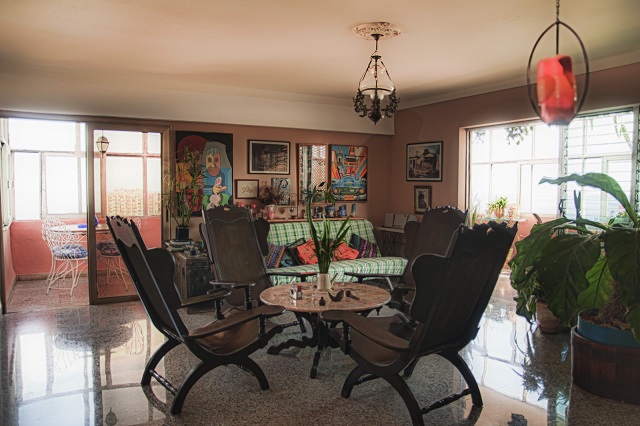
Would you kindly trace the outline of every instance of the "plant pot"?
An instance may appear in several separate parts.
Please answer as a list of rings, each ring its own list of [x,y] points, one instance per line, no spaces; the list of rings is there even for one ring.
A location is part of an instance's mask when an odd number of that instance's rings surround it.
[[[551,334],[568,331],[570,329],[567,327],[562,325],[560,319],[553,314],[549,308],[548,303],[538,300],[536,303],[536,320],[538,324],[538,327],[542,333]]]
[[[325,209],[325,213],[326,217],[335,217],[335,210],[334,206],[326,206]]]
[[[327,291],[331,289],[331,279],[328,273],[318,273],[317,290],[320,291]]]
[[[175,240],[178,241],[187,241],[190,239],[189,236],[189,227],[187,226],[176,226],[175,231]]]
[[[578,317],[578,325],[572,329],[572,375],[573,381],[577,386],[593,394],[616,401],[640,405],[640,354],[640,345],[633,347],[602,343],[591,339],[593,338],[604,341],[614,342],[627,332],[631,336],[631,331],[614,329],[589,322],[583,319],[581,312]],[[623,344],[628,344],[628,337],[622,337]]]

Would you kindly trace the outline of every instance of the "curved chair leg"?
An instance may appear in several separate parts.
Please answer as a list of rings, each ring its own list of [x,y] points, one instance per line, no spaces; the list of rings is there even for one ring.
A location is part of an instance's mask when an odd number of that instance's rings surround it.
[[[187,395],[194,384],[205,374],[220,365],[216,363],[208,363],[200,362],[197,366],[193,368],[189,374],[185,378],[176,393],[170,410],[171,414],[178,414],[181,412],[183,404]]]
[[[404,377],[409,377],[412,375],[415,368],[417,364],[419,359],[416,356],[407,367],[405,367],[403,374]]]
[[[180,344],[180,342],[174,339],[170,338],[162,344],[154,353],[149,360],[145,368],[141,381],[141,385],[149,385],[151,377],[151,371],[155,370],[156,366],[165,355],[172,349]]]
[[[444,354],[441,355],[451,362],[458,370],[466,381],[470,391],[471,391],[472,401],[474,406],[482,406],[483,403],[480,391],[476,380],[472,373],[467,364],[460,355],[457,351],[455,354]]]
[[[300,329],[302,333],[306,333],[307,331],[306,327],[304,323],[303,317],[298,313],[296,313],[295,316],[296,316],[296,320],[298,321]]]
[[[355,385],[356,385],[359,378],[366,374],[366,371],[359,366],[356,366],[349,374],[345,380],[341,392],[341,396],[345,398],[349,398],[352,390]]]
[[[258,364],[248,357],[240,361],[237,361],[236,364],[240,365],[248,370],[255,376],[259,383],[261,390],[269,390],[269,384],[267,379],[263,371]]]
[[[398,374],[388,376],[380,376],[385,380],[392,385],[402,398],[409,411],[412,420],[412,424],[415,425],[423,426],[424,424],[423,416],[420,408],[412,392],[406,383]]]

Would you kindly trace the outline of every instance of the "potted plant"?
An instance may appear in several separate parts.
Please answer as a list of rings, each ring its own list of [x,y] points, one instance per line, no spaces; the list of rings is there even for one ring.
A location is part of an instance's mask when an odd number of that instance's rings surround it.
[[[507,197],[501,196],[488,205],[488,212],[496,218],[501,218],[505,216],[505,208],[507,207],[508,201]]]
[[[189,223],[193,212],[198,210],[202,207],[203,195],[202,171],[201,154],[196,151],[192,151],[186,148],[176,156],[176,172],[174,176],[170,175],[165,176],[165,188],[168,188],[167,192],[163,193],[163,199],[166,205],[167,210],[176,224],[175,240],[179,241],[189,241]]]
[[[607,174],[589,173],[584,175],[572,175],[556,179],[542,179],[541,183],[560,184],[570,182],[602,190],[618,201],[624,210],[619,216],[604,224],[582,218],[580,214],[580,194],[575,195],[576,219],[561,218],[535,226],[530,235],[516,244],[517,254],[511,262],[511,284],[518,292],[518,313],[530,319],[535,313],[534,300],[543,294],[550,308],[563,324],[591,322],[610,330],[633,335],[640,343],[640,225],[637,214],[618,183]],[[640,404],[640,383],[617,383],[640,374],[640,348],[611,348],[608,344],[586,335],[584,326],[573,330],[573,380],[588,391],[610,398]],[[601,372],[606,368],[595,361],[605,360],[618,371],[604,378]],[[577,320],[579,312],[599,308],[598,314],[583,315]],[[604,384],[605,379],[616,382]]]
[[[286,194],[274,190],[270,185],[269,187],[266,183],[262,185],[262,190],[257,200],[265,207],[267,211],[267,215],[268,219],[274,219],[277,206],[284,200]]]
[[[325,182],[314,187],[311,195],[307,197],[306,206],[306,216],[314,246],[315,256],[317,257],[319,270],[317,287],[319,291],[328,291],[331,287],[331,280],[329,276],[329,267],[334,255],[335,251],[344,240],[349,227],[349,218],[343,221],[335,237],[331,239],[331,221],[327,219],[326,215],[323,215],[320,230],[316,229],[313,219],[312,208],[312,200],[319,196],[325,197],[328,191],[322,191]]]

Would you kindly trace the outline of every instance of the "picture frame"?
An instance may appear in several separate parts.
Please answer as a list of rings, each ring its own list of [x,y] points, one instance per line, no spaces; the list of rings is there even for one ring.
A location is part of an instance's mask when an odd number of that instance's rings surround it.
[[[414,186],[414,210],[416,214],[422,214],[431,208],[432,200],[432,186]]]
[[[290,142],[285,141],[248,140],[248,174],[279,174],[286,175],[290,174]]]
[[[368,152],[366,146],[339,145],[330,145],[330,172],[332,193],[336,201],[367,201],[367,194]]]
[[[235,196],[236,199],[256,199],[259,194],[259,179],[237,179],[235,182],[236,187]]]
[[[443,177],[443,172],[442,168],[443,162],[443,141],[436,141],[434,142],[427,142],[407,144],[406,157],[406,181],[442,181]]]
[[[286,206],[290,205],[291,201],[291,192],[290,188],[291,188],[290,178],[284,178],[272,177],[272,190],[275,192],[283,195],[283,199],[276,205],[282,206]]]

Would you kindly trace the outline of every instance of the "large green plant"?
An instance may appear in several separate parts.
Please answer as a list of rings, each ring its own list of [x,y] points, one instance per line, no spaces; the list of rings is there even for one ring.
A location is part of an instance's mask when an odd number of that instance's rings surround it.
[[[331,239],[331,221],[326,218],[323,213],[320,230],[316,229],[313,219],[312,210],[312,200],[319,198],[324,198],[329,190],[323,192],[324,182],[323,182],[314,187],[311,193],[307,198],[306,207],[306,216],[314,244],[315,252],[318,262],[319,273],[328,273],[330,264],[333,258],[334,252],[343,241],[349,228],[349,218],[343,221],[335,237]]]
[[[517,255],[510,261],[512,287],[518,291],[517,312],[531,320],[535,312],[535,301],[542,296],[549,304],[550,310],[566,324],[575,319],[579,311],[590,308],[600,308],[607,303],[620,303],[625,314],[626,320],[636,339],[640,342],[640,226],[636,212],[618,183],[608,175],[597,173],[589,173],[584,175],[575,174],[555,179],[542,179],[540,183],[560,184],[574,181],[579,185],[600,189],[615,198],[624,208],[623,220],[612,220],[607,225],[585,219],[580,216],[579,196],[576,200],[577,219],[560,218],[553,221],[534,226],[530,235],[516,244]],[[612,290],[616,286],[620,291],[620,298],[611,299]]]

